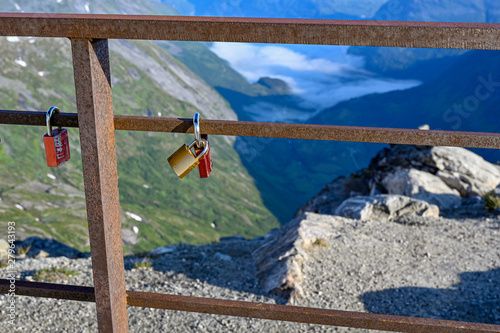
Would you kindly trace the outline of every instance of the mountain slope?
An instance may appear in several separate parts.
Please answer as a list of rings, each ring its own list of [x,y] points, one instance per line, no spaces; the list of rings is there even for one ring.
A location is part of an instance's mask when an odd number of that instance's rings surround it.
[[[228,89],[232,89],[245,94],[253,95],[254,91],[250,83],[240,74],[231,67],[226,61],[221,59],[215,54],[209,50],[205,43],[174,41],[159,42],[159,44],[173,56],[188,67],[192,71],[200,77],[212,87],[220,87]]]
[[[496,122],[491,120],[496,119],[497,107],[500,102],[498,91],[500,87],[500,77],[497,73],[500,69],[500,51],[472,51],[458,59],[457,64],[432,81],[411,89],[383,94],[373,94],[341,103],[333,108],[327,109],[311,120],[315,123],[362,126],[379,127],[416,128],[427,123],[433,129],[464,131],[498,132],[500,128]],[[473,151],[493,162],[500,160],[500,155],[497,150],[477,149]],[[367,156],[360,156],[359,165],[365,165],[369,162]],[[319,149],[320,142],[310,150]],[[377,146],[364,144],[357,144],[361,146]]]
[[[498,132],[498,124],[490,120],[496,117],[497,106],[500,99],[498,92],[500,85],[499,66],[500,56],[500,51],[472,51],[460,57],[455,65],[434,80],[417,87],[402,91],[396,91],[383,94],[373,94],[349,101],[341,103],[333,108],[326,110],[313,119],[314,122],[321,123],[348,125],[414,128],[426,123],[433,129],[469,131]],[[377,105],[376,112],[371,106]]]
[[[413,78],[427,81],[435,78],[454,64],[458,56],[468,52],[464,50],[417,49],[407,48],[356,47],[355,47],[351,47],[348,53],[365,57],[365,66],[367,70],[397,78]],[[406,1],[390,0],[380,8],[373,18],[375,20],[422,21],[453,22],[480,22],[495,23],[500,22],[500,2],[490,0],[447,0],[443,1],[427,0],[410,0]]]
[[[147,250],[159,245],[177,242],[204,243],[214,241],[223,236],[238,234],[248,237],[261,235],[278,225],[273,215],[264,207],[258,191],[234,148],[234,137],[211,137],[215,172],[207,179],[199,179],[195,171],[183,180],[177,178],[166,161],[167,157],[184,143],[192,140],[192,135],[116,131],[116,136],[121,207],[125,241],[129,250]],[[18,239],[30,235],[50,236],[80,249],[85,249],[87,242],[86,213],[84,201],[78,131],[69,129],[72,159],[62,167],[55,169],[46,167],[42,139],[46,129],[42,128],[1,125],[0,130],[0,234],[5,234],[7,221],[16,221]],[[174,117],[191,117],[194,112],[201,112],[202,118],[236,119],[235,113],[216,91],[155,43],[147,41],[110,41],[110,56],[114,109],[116,114]],[[0,38],[0,47],[3,51],[0,57],[0,103],[3,109],[32,110],[45,110],[52,105],[58,105],[63,112],[76,112],[70,42],[64,39],[22,38]],[[140,9],[142,2],[97,2],[65,1],[60,6],[18,1],[18,5],[25,11],[44,11],[47,7],[59,12],[101,11],[117,8],[119,13]],[[153,8],[148,1],[143,1],[145,14],[174,12],[170,8],[158,2]],[[12,3],[3,4],[2,10],[11,10]],[[166,12],[153,12],[161,7]]]

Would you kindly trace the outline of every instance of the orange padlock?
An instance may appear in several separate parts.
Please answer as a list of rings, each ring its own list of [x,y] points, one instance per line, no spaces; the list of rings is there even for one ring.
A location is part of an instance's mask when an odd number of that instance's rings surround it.
[[[210,175],[212,171],[213,165],[211,155],[211,151],[209,143],[208,135],[202,133],[201,138],[205,140],[206,140],[206,146],[208,146],[208,150],[206,154],[201,158],[200,158],[198,167],[200,176],[200,178],[208,178]],[[201,153],[203,151],[204,147],[195,147],[195,152],[197,155]]]
[[[61,165],[70,159],[70,154],[69,141],[68,137],[67,130],[60,127],[57,129],[53,130],[50,122],[52,115],[59,112],[59,108],[52,106],[47,112],[46,118],[47,128],[47,133],[44,137],[44,141],[47,163],[48,167],[57,167]]]
[[[208,148],[207,152],[199,160],[199,164],[198,166],[200,178],[208,178],[212,171],[213,165],[211,155],[211,151],[209,143],[208,134],[201,134],[200,129],[200,117],[199,113],[195,113],[193,120],[194,129],[196,145],[195,146],[195,154],[199,155],[207,146]],[[202,145],[202,138],[206,141],[206,145]]]

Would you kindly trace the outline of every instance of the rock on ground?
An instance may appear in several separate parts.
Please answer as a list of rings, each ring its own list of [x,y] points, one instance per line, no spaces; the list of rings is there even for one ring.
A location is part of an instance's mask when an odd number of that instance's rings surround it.
[[[460,206],[461,202],[460,193],[456,190],[452,189],[443,181],[439,177],[427,172],[422,171],[415,169],[404,170],[396,169],[396,171],[389,173],[383,178],[382,183],[388,194],[394,194],[401,195],[422,200],[438,206],[440,209],[452,209]]]
[[[6,258],[8,255],[8,251],[10,247],[8,242],[4,239],[0,239],[0,258]]]
[[[402,195],[425,201],[438,206],[446,214],[466,202],[471,198],[484,195],[496,189],[500,183],[500,167],[485,160],[478,155],[464,148],[450,147],[437,147],[402,145],[392,145],[391,148],[386,148],[380,151],[371,161],[368,167],[346,177],[340,177],[334,180],[297,211],[296,217],[306,212],[312,212],[322,214],[335,214],[336,209],[348,198],[362,196],[371,196],[381,194],[393,194]]]
[[[406,215],[412,215],[426,217],[439,217],[439,208],[435,205],[429,204],[428,202],[399,195],[377,195],[375,196],[367,196],[353,197],[346,200],[335,210],[335,215],[361,220],[367,220],[390,221]]]
[[[304,297],[302,286],[303,279],[302,268],[303,263],[308,259],[307,250],[316,245],[320,245],[323,239],[333,232],[331,220],[326,217],[326,219],[314,218],[321,215],[308,214],[307,217],[301,216],[293,220],[278,230],[273,231],[267,235],[256,250],[252,254],[256,270],[256,275],[264,291],[270,294],[275,295],[288,300],[293,303],[296,298]]]

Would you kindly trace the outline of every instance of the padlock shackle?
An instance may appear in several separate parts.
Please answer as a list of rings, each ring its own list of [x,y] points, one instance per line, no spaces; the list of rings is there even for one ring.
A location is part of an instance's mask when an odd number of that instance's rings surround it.
[[[193,117],[194,132],[195,136],[196,146],[199,148],[203,147],[202,146],[202,142],[200,128],[200,115],[199,113],[195,113]]]
[[[51,118],[53,115],[54,114],[61,112],[60,111],[57,106],[53,106],[49,108],[46,114],[46,118],[47,134],[50,137],[54,136],[53,135],[52,126],[50,123]]]
[[[198,155],[196,155],[194,156],[197,161],[201,158],[208,152],[209,146],[206,139],[201,139],[201,146],[204,147],[203,151]],[[190,149],[196,144],[197,144],[195,139],[188,147],[188,149]]]

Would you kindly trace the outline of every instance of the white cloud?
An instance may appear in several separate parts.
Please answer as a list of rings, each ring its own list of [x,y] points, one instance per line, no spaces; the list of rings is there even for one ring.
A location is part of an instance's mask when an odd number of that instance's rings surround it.
[[[6,37],[7,41],[10,42],[19,42],[20,40],[20,38],[15,36],[10,36]]]
[[[390,91],[407,89],[418,86],[421,82],[414,80],[399,80],[376,78],[365,76],[355,80],[339,80],[333,77],[323,81],[317,80],[313,78],[303,80],[302,82],[304,89],[307,93],[298,94],[304,99],[303,107],[307,108],[322,109],[334,106],[340,102],[365,95],[375,93],[385,93]]]
[[[256,81],[260,78],[265,76],[276,77],[282,72],[287,70],[296,71],[313,71],[328,74],[338,73],[351,68],[344,64],[338,63],[322,58],[312,58],[300,53],[281,46],[263,46],[250,44],[228,43],[214,43],[211,50],[220,57],[228,61],[231,66],[252,82]],[[290,76],[288,80],[293,80]]]
[[[340,46],[290,45],[283,46],[279,45],[232,43],[213,43],[211,50],[226,61],[249,81],[254,82],[263,77],[270,77],[280,79],[286,82],[297,96],[304,100],[299,106],[307,110],[293,109],[288,109],[281,111],[281,117],[290,121],[297,120],[301,121],[313,115],[319,110],[333,106],[342,101],[372,93],[382,93],[395,90],[407,89],[419,85],[420,82],[409,80],[394,80],[379,78],[363,69],[363,61],[361,57],[347,55],[348,48]],[[270,121],[270,117],[276,113],[277,106],[260,104],[245,106],[245,110],[254,120],[265,121]]]
[[[337,73],[346,67],[323,58],[312,59],[308,58],[304,55],[282,47],[274,46],[267,46],[261,48],[258,53],[264,60],[269,62],[272,65],[283,66],[298,71],[315,71],[327,74]]]

